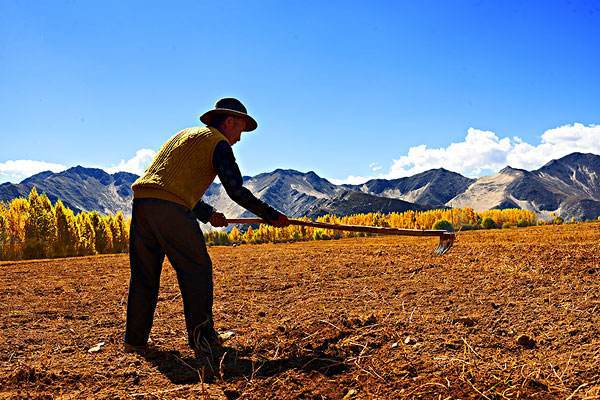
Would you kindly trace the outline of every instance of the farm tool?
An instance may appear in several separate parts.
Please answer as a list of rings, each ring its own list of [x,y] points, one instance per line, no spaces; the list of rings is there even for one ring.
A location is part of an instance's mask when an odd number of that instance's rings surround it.
[[[296,219],[289,219],[290,225],[295,225],[326,229],[370,233],[389,235],[414,236],[435,236],[440,238],[439,243],[434,250],[434,254],[441,256],[450,250],[455,240],[455,233],[443,230],[430,230],[404,229],[384,227],[353,225],[336,224],[307,221]],[[227,220],[227,224],[256,224],[265,223],[265,221],[259,218],[236,218]]]

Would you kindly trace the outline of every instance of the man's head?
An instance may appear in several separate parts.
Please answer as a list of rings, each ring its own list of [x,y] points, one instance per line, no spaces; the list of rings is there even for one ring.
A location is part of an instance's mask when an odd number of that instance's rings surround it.
[[[241,133],[246,130],[246,119],[225,114],[215,117],[209,126],[213,127],[219,130],[227,139],[230,145],[233,145],[239,141],[241,137]]]
[[[248,115],[245,106],[238,100],[234,98],[222,98],[215,104],[215,108],[203,114],[199,119],[207,125],[218,129],[228,140],[231,145],[240,140],[241,131],[251,131],[257,128],[257,123],[252,117]]]

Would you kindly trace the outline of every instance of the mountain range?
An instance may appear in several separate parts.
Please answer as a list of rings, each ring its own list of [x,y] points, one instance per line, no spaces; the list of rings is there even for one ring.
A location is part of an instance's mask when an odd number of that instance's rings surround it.
[[[360,185],[336,185],[310,171],[306,173],[281,169],[251,177],[244,177],[244,185],[258,197],[288,215],[313,217],[327,213],[341,215],[369,212],[396,212],[446,207],[471,207],[477,211],[488,209],[519,208],[531,210],[544,219],[554,213],[568,219],[594,219],[600,216],[600,156],[593,154],[573,153],[559,159],[551,161],[539,169],[532,171],[507,167],[493,175],[472,179],[441,168],[398,179],[372,179]],[[53,201],[59,198],[74,211],[95,210],[104,213],[114,213],[120,210],[127,214],[131,213],[132,184],[138,175],[124,172],[110,174],[102,170],[78,166],[58,173],[47,171],[31,176],[18,184],[6,183],[0,185],[0,201],[7,201],[20,196],[27,196],[33,185]],[[213,183],[205,194],[204,200],[229,217],[250,216],[251,214],[230,200],[221,184]]]
[[[119,172],[111,175],[101,169],[77,166],[58,173],[47,171],[36,174],[24,180],[18,184],[6,183],[0,184],[0,201],[8,201],[16,197],[27,197],[33,186],[40,193],[44,192],[53,203],[58,199],[75,212],[96,210],[104,214],[116,213],[118,211],[122,211],[127,214],[131,214],[131,201],[133,194],[130,186],[139,176],[126,172]]]

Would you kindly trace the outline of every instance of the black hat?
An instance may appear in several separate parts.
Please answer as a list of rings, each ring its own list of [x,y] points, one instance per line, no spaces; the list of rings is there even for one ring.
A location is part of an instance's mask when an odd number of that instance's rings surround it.
[[[257,123],[252,117],[247,114],[247,109],[238,99],[232,98],[224,98],[217,101],[214,109],[208,111],[201,116],[200,117],[200,121],[207,125],[210,125],[214,116],[218,114],[225,114],[246,119],[246,127],[244,131],[254,131],[257,127]]]

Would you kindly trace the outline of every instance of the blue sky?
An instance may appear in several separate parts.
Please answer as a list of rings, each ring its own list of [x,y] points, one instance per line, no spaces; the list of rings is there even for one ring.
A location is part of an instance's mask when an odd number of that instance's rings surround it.
[[[259,123],[258,131],[245,135],[234,150],[244,174],[253,175],[282,167],[315,172],[336,182],[365,180],[372,177],[400,177],[440,166],[471,176],[485,175],[506,165],[532,169],[572,151],[600,152],[600,3],[596,1],[318,1],[175,1],[171,2],[99,1],[0,1],[0,181],[17,181],[41,169],[59,169],[77,165],[140,171],[167,138],[181,128],[199,124],[197,117],[221,97],[238,96]]]

